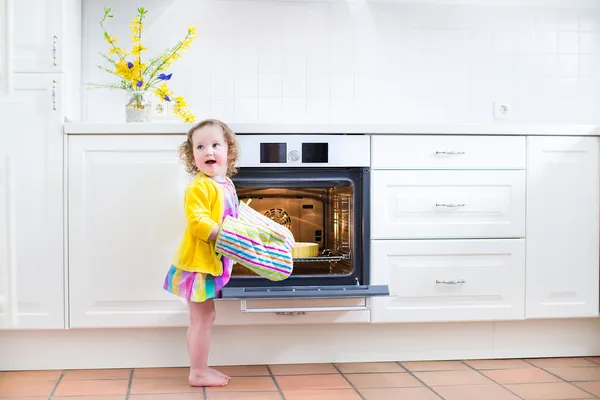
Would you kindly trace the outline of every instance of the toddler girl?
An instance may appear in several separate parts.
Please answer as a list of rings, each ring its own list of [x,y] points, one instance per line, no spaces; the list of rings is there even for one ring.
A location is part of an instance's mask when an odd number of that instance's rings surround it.
[[[221,290],[230,280],[233,262],[229,258],[216,256],[215,242],[222,222],[227,215],[238,218],[238,200],[234,185],[229,177],[237,172],[235,165],[238,154],[238,147],[235,135],[225,123],[217,120],[205,120],[192,127],[188,132],[186,141],[180,146],[180,156],[185,165],[186,171],[195,177],[185,190],[184,205],[187,222],[183,238],[175,255],[173,263],[165,279],[164,289],[188,301],[190,312],[190,322],[186,339],[190,360],[189,385],[194,386],[225,386],[229,381],[229,377],[207,366],[211,332],[215,317],[214,298],[219,298]]]

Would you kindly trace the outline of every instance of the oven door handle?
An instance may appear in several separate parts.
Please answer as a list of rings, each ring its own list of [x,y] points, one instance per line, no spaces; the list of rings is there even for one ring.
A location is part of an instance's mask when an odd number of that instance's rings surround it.
[[[247,300],[241,300],[241,313],[285,313],[308,312],[319,312],[330,311],[328,312],[355,311],[370,310],[370,308],[366,306],[345,306],[313,307],[301,307],[277,308],[279,307],[271,308],[247,308]]]

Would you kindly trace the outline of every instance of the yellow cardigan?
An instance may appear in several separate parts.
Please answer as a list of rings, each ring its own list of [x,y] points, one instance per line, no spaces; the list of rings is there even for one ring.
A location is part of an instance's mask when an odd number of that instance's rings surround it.
[[[185,214],[187,222],[183,237],[173,261],[174,266],[188,272],[200,272],[218,276],[222,275],[223,270],[220,257],[215,250],[215,242],[208,239],[214,227],[222,222],[224,210],[224,195],[223,190],[218,183],[203,174],[199,173],[188,186],[185,191],[184,204]]]

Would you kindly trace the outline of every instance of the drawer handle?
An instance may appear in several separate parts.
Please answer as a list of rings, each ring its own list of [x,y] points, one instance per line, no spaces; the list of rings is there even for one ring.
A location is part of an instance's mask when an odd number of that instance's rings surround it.
[[[436,280],[436,284],[446,284],[450,285],[463,284],[467,282],[463,279],[458,279],[460,280]]]
[[[464,207],[467,205],[463,204],[450,204],[440,203],[436,203],[436,207],[456,208]]]
[[[463,151],[436,151],[435,154],[438,155],[447,155],[452,156],[463,155],[466,153]]]
[[[284,315],[293,316],[304,315],[308,312],[318,312],[331,311],[335,312],[346,311],[369,310],[369,307],[365,306],[336,306],[314,307],[296,307],[288,308],[284,307],[280,308],[275,307],[273,308],[248,308],[246,300],[241,300],[241,313],[274,313],[278,315]]]

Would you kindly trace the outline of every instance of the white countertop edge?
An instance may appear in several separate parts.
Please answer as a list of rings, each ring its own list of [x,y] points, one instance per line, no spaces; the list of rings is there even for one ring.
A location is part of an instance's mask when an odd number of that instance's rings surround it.
[[[600,125],[528,124],[506,124],[502,123],[494,124],[308,124],[230,123],[230,127],[238,134],[445,134],[468,135],[549,135],[572,136],[600,136]],[[105,134],[110,135],[165,134],[185,134],[193,124],[176,122],[154,122],[150,123],[65,123],[63,132],[68,135],[90,134],[95,135]]]

